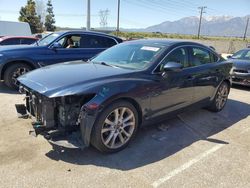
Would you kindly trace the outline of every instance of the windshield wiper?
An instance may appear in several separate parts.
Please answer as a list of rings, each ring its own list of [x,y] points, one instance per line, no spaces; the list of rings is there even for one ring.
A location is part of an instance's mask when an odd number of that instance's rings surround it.
[[[113,67],[111,65],[104,62],[100,62],[101,65],[109,66]]]
[[[119,67],[114,65],[113,65],[105,63],[106,62],[94,62],[92,63],[97,63],[103,65],[113,67]]]

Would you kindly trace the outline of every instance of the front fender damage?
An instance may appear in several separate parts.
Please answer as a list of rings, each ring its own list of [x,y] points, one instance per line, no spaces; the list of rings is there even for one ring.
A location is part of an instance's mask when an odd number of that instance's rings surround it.
[[[23,87],[23,93],[26,94],[25,100],[27,104],[22,106],[18,105],[15,107],[19,107],[19,116],[22,117],[32,116],[35,118],[35,122],[33,122],[33,130],[29,133],[35,136],[40,135],[44,136],[51,144],[68,148],[80,148],[82,149],[89,146],[91,142],[91,136],[94,125],[99,114],[103,111],[104,107],[110,104],[113,100],[117,100],[122,95],[116,95],[117,91],[111,87],[104,86],[93,91],[88,91],[92,94],[87,94],[75,95],[52,98],[47,97],[35,91]],[[24,113],[22,115],[20,111]]]
[[[95,121],[96,118],[92,115],[88,115],[85,110],[84,112],[83,109],[80,114],[80,131],[82,140],[85,146],[88,147],[90,144],[91,138],[91,134]]]

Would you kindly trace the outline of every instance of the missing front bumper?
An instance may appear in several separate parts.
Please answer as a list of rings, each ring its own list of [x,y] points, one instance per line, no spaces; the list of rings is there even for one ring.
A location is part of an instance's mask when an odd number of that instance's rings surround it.
[[[52,145],[54,145],[67,148],[77,148],[82,149],[86,147],[83,142],[82,139],[80,130],[77,131],[73,130],[66,130],[64,129],[60,130],[56,129],[53,127],[49,127],[45,126],[40,122],[32,122],[33,130],[30,131],[29,134],[36,137],[36,136],[41,135]],[[21,104],[17,104],[15,105],[17,113],[17,114],[19,118],[27,118],[30,116],[27,110],[25,105]]]

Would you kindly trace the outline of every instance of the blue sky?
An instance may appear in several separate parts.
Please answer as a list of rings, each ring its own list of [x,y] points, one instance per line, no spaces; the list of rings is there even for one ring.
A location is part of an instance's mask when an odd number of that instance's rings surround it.
[[[216,16],[220,15],[239,16],[250,15],[250,0],[121,0],[121,19],[120,26],[124,28],[142,28],[163,22],[168,20],[170,21],[177,20],[183,17],[190,16],[198,16],[199,13],[197,7],[200,6],[207,6],[206,12],[204,16]],[[56,25],[58,26],[73,27],[78,28],[86,26],[86,4],[87,0],[51,0],[54,7],[54,12],[56,16]],[[109,10],[108,20],[108,26],[112,27],[116,25],[117,11],[117,0],[91,0],[91,27],[99,27],[100,18],[99,17],[99,11],[107,9]],[[20,7],[26,4],[27,0],[0,0],[0,20],[17,21],[19,14]],[[48,0],[44,0],[45,4]]]

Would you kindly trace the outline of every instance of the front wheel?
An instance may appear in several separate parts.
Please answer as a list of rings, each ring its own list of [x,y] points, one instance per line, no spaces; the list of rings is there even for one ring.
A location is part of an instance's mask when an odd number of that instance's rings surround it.
[[[228,84],[225,82],[223,82],[219,87],[216,94],[214,100],[213,98],[212,104],[207,108],[210,110],[214,112],[218,112],[222,110],[224,107],[227,101],[229,93],[229,88],[230,90],[229,84]]]
[[[102,152],[116,152],[121,150],[126,147],[131,140],[134,136],[136,132],[138,125],[138,114],[135,108],[132,104],[125,101],[120,101],[112,104],[101,113],[94,125],[93,131],[92,133],[91,144],[95,147]]]
[[[5,85],[6,85],[10,88],[17,90],[19,86],[19,83],[17,79],[20,76],[30,71],[31,69],[31,67],[25,64],[21,63],[17,63],[12,65],[7,68],[4,74],[4,81]]]

